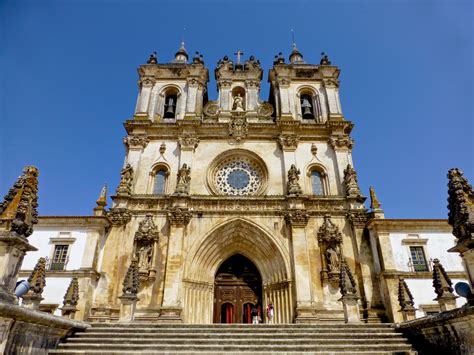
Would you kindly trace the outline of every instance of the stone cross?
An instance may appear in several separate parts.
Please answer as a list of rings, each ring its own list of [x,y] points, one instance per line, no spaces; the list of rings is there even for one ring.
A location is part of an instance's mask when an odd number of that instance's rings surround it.
[[[235,53],[234,53],[237,57],[237,64],[240,64],[240,59],[241,55],[245,54],[239,50]]]

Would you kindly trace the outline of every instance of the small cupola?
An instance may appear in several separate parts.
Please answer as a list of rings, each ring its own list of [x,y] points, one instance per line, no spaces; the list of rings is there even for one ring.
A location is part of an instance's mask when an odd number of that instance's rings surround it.
[[[184,42],[181,42],[181,46],[177,52],[176,51],[174,63],[187,63],[188,59],[188,56],[187,51],[186,51]]]
[[[303,55],[301,54],[297,48],[295,43],[293,41],[293,49],[289,57],[289,59],[291,64],[302,64],[304,63],[303,59]]]

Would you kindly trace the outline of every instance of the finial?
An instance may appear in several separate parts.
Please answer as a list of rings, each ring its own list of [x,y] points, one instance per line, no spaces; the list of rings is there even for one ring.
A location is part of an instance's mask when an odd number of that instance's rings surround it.
[[[320,65],[331,65],[331,63],[329,59],[327,54],[324,52],[322,52],[321,55]]]
[[[33,225],[38,222],[37,215],[38,217],[37,209],[38,205],[37,201],[38,185],[38,178],[39,172],[37,168],[33,166],[26,166],[23,171],[23,175],[20,176],[4,198],[3,202],[0,203],[0,230],[12,231],[22,236],[27,237],[31,235],[33,231]]]
[[[293,50],[296,50],[297,49],[295,41],[294,31],[295,30],[291,29],[292,39],[292,46]]]
[[[373,210],[377,210],[381,208],[381,205],[379,201],[378,200],[373,187],[371,185],[369,189],[371,202],[370,207]]]
[[[107,185],[108,184],[104,183],[102,188],[101,191],[99,198],[96,202],[98,207],[102,207],[102,208],[106,206],[107,204],[106,199],[107,189]]]

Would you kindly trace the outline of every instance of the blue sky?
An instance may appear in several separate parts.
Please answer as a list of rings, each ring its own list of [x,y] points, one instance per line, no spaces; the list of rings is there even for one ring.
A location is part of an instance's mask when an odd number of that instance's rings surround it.
[[[171,60],[184,33],[188,53],[200,51],[211,74],[209,89],[210,99],[217,98],[213,71],[218,59],[239,49],[260,59],[265,70],[261,98],[268,99],[267,73],[275,54],[282,51],[287,58],[292,47],[290,28],[294,29],[297,44],[307,62],[318,63],[321,51],[327,52],[333,63],[341,68],[341,98],[345,117],[355,123],[353,137],[356,142],[353,153],[360,185],[367,196],[369,185],[373,185],[388,218],[447,218],[447,169],[458,166],[474,182],[473,103],[473,55],[474,49],[473,6],[471,1],[278,1],[193,2],[189,1],[10,1],[0,0],[0,193],[5,194],[25,165],[34,164],[40,169],[40,213],[44,215],[86,215],[91,213],[103,183],[108,183],[110,193],[116,189],[124,156],[122,137],[126,134],[122,123],[132,116],[137,94],[137,68],[156,49],[160,63]]]

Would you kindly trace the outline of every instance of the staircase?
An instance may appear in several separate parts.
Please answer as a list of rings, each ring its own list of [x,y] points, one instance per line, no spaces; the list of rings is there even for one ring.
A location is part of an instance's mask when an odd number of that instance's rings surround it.
[[[92,323],[92,327],[67,339],[54,350],[50,350],[49,354],[131,354],[135,353],[160,354],[237,354],[241,353],[254,354],[291,354],[302,353],[325,354],[416,354],[406,339],[394,330],[391,324],[353,324],[327,323],[307,325],[299,324],[270,325],[222,324],[200,325],[139,323]]]

